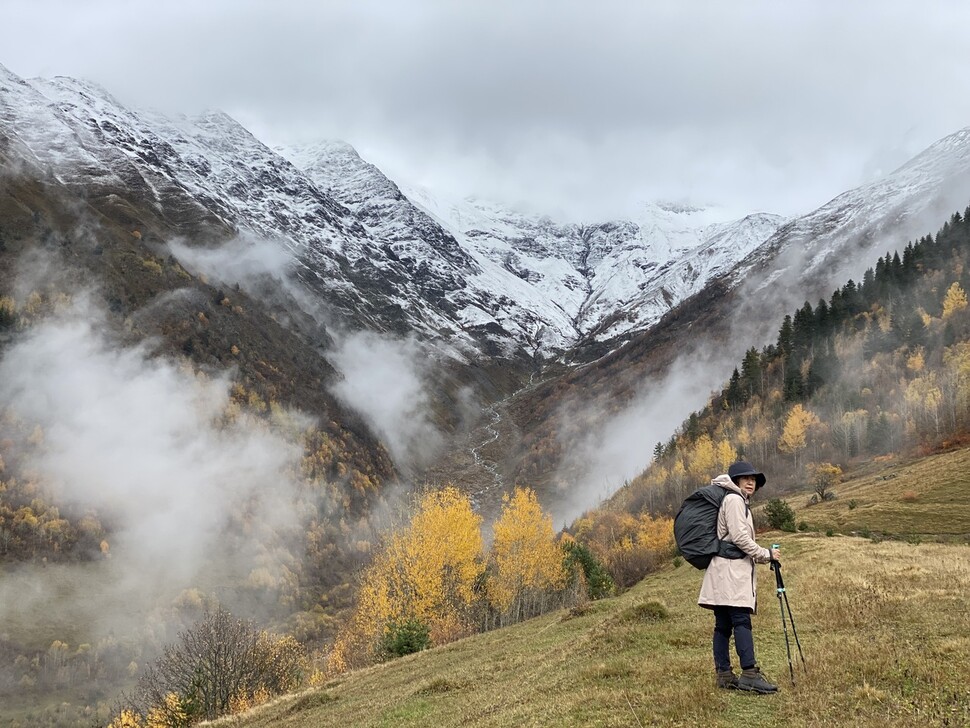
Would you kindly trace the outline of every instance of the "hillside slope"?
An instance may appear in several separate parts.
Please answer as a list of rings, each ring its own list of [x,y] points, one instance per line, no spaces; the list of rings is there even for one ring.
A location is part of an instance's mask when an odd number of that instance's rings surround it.
[[[317,689],[291,696],[243,716],[217,722],[222,725],[315,727],[320,726],[670,726],[967,725],[970,720],[970,636],[970,608],[964,598],[970,586],[970,549],[967,545],[875,540],[816,531],[797,534],[765,533],[760,540],[781,542],[788,597],[808,669],[796,668],[796,687],[791,685],[773,578],[766,568],[760,572],[759,612],[753,619],[761,667],[783,688],[777,696],[764,697],[715,690],[710,659],[710,616],[695,605],[701,574],[688,566],[667,567],[619,597],[592,603],[582,611],[560,612],[344,676]],[[793,498],[798,518],[827,518],[857,501],[852,511],[861,529],[879,530],[876,501],[902,501],[922,534],[936,522],[934,499],[907,500],[906,491],[930,468],[941,475],[933,485],[941,499],[952,495],[951,517],[965,525],[970,514],[964,465],[970,452],[963,450],[896,466],[876,465],[879,470],[840,487],[838,501],[803,511]],[[871,492],[874,480],[882,484],[879,499]]]

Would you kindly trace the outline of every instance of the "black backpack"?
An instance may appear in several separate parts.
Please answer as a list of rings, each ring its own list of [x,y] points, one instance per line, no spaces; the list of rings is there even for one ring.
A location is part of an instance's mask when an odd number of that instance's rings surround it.
[[[680,552],[689,563],[699,569],[706,569],[715,555],[731,559],[745,558],[746,554],[729,541],[720,541],[717,537],[717,524],[719,509],[724,498],[730,494],[741,496],[717,485],[711,484],[697,490],[686,498],[674,521],[674,536]]]

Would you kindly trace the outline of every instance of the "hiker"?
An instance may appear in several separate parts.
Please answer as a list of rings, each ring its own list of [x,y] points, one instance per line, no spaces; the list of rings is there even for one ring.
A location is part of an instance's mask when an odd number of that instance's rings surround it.
[[[728,491],[721,503],[717,518],[717,538],[731,543],[740,550],[735,558],[713,556],[705,572],[697,604],[714,611],[713,653],[717,677],[717,687],[744,690],[763,694],[776,692],[778,688],[764,677],[756,662],[750,614],[755,613],[757,604],[757,582],[755,564],[781,560],[778,550],[765,548],[756,544],[754,524],[748,505],[750,496],[765,484],[767,478],[747,462],[739,461],[729,466],[728,473],[713,478],[712,483]],[[729,645],[732,631],[742,672],[739,678],[732,670]],[[733,492],[742,497],[732,497]]]

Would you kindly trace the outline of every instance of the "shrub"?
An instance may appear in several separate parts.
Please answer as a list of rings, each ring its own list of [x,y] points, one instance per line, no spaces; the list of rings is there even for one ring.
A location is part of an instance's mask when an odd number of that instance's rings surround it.
[[[834,535],[834,530],[832,529],[827,529],[826,532],[826,536],[829,537],[833,537]]]
[[[851,499],[848,503],[848,508],[851,510],[855,509],[858,505],[858,503],[855,499]]]
[[[587,596],[591,599],[598,599],[609,596],[615,592],[615,585],[611,576],[587,546],[574,540],[565,540],[560,543],[566,554],[565,563],[568,572],[574,573],[574,569],[581,569],[586,583]]]
[[[388,623],[381,641],[381,650],[387,655],[399,657],[421,651],[430,647],[430,628],[420,621],[412,618],[400,623]]]
[[[673,564],[674,568],[679,568],[684,562],[683,558],[682,557],[678,555],[679,556],[675,556],[673,560]]]
[[[795,531],[795,516],[794,512],[786,502],[776,498],[768,502],[763,509],[768,521],[772,528],[790,532]]]
[[[293,690],[303,682],[308,668],[308,661],[302,647],[291,637],[278,637],[257,629],[252,621],[234,619],[225,609],[205,612],[199,622],[179,635],[179,642],[166,647],[162,655],[147,668],[136,689],[137,713],[143,714],[160,725],[181,725],[215,718],[230,712],[234,705],[264,701],[268,696]]]
[[[830,463],[814,463],[807,466],[808,475],[812,483],[813,488],[820,500],[831,500],[828,496],[830,489],[835,485],[841,481],[842,473],[841,468]]]
[[[810,528],[809,524],[805,521],[803,519],[798,525],[798,530],[801,531],[808,531]]]

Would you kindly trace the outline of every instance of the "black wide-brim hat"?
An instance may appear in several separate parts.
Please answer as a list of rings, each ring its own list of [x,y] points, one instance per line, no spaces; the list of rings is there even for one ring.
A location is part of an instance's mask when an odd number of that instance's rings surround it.
[[[739,461],[732,464],[728,470],[728,476],[736,485],[740,476],[754,476],[756,480],[756,490],[760,489],[766,482],[766,477],[763,473],[759,472],[749,463],[743,461]]]

